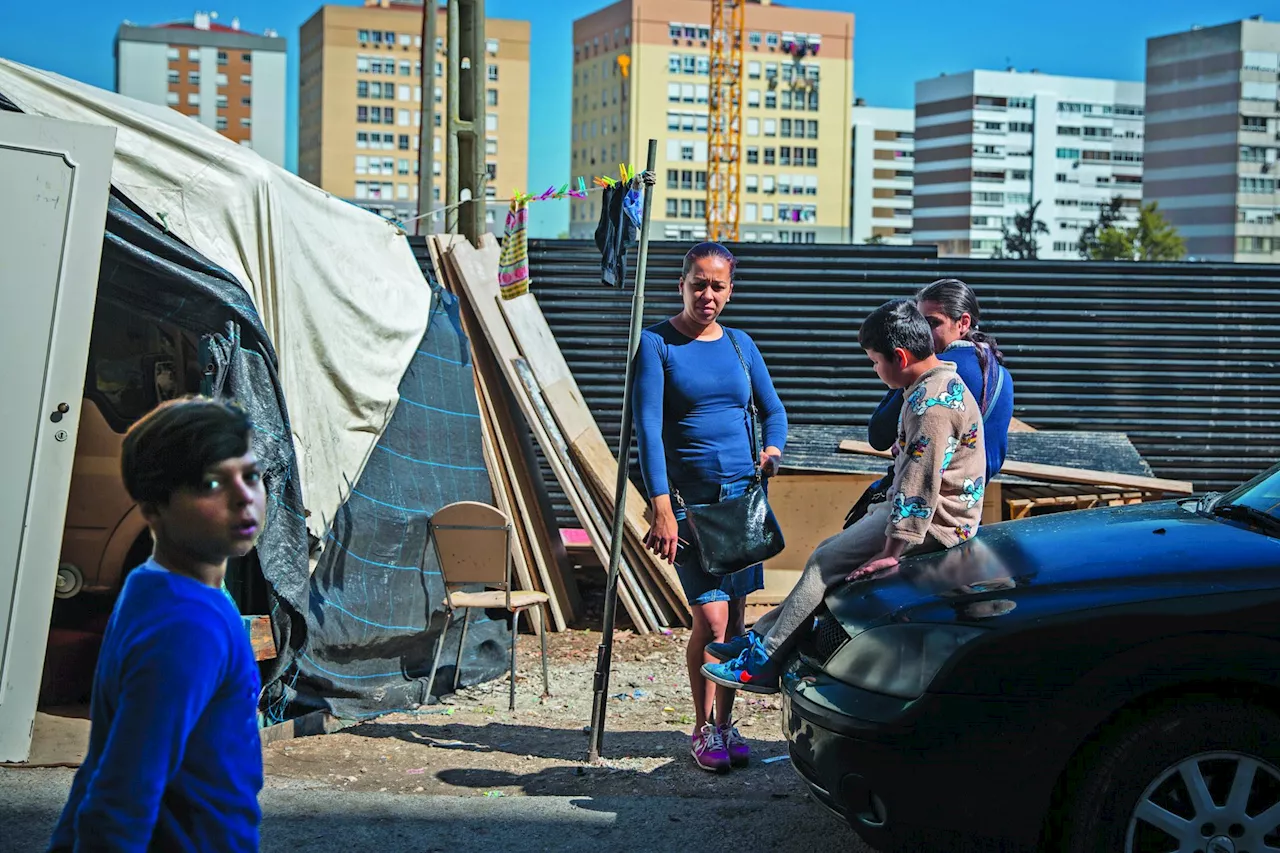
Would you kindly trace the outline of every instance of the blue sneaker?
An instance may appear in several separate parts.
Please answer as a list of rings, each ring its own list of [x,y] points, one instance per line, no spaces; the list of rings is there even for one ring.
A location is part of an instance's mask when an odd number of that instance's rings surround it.
[[[752,645],[751,632],[748,632],[723,642],[715,642],[707,644],[705,650],[707,654],[722,662],[730,661],[738,657]]]
[[[759,638],[752,634],[748,634],[751,646],[734,659],[726,662],[713,664],[704,664],[701,670],[705,677],[718,685],[763,694],[777,693],[779,689],[779,678],[776,669],[765,652]]]

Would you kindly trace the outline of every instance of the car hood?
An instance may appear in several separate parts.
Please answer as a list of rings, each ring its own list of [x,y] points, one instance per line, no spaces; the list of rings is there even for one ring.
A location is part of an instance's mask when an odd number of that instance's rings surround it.
[[[895,575],[834,587],[826,597],[827,607],[851,635],[888,620],[965,622],[996,628],[1059,613],[1158,599],[1280,587],[1280,541],[1237,524],[1195,513],[1191,502],[1168,501],[1057,514],[981,527],[974,539],[946,551],[904,559]]]

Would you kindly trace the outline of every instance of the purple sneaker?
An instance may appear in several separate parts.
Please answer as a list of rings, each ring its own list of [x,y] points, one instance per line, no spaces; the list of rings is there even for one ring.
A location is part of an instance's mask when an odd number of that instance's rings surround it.
[[[749,765],[750,755],[750,749],[748,743],[735,726],[736,721],[732,721],[728,724],[718,729],[730,759],[731,767],[743,767]]]
[[[714,725],[708,723],[703,725],[701,729],[691,737],[691,743],[690,752],[698,766],[703,769],[712,772],[723,773],[729,770],[732,763],[720,733]]]

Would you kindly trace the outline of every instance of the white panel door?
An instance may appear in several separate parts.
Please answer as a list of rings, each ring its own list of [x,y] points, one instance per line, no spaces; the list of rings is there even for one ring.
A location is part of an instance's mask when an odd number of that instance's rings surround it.
[[[115,136],[114,129],[0,111],[0,303],[0,398],[5,416],[0,419],[0,761],[25,761],[28,756],[43,665],[82,395],[102,244]]]

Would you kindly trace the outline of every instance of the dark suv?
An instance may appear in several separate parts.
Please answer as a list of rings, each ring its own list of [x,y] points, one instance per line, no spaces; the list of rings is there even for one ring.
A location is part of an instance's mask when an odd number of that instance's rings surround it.
[[[950,551],[904,560],[896,574],[835,589],[828,595],[813,632],[790,661],[783,678],[784,724],[794,765],[818,800],[843,817],[864,840],[880,850],[959,850],[970,846],[1009,850],[1250,853],[1280,848],[1280,470],[1280,465],[1227,495],[1052,515],[984,527],[976,538]]]

